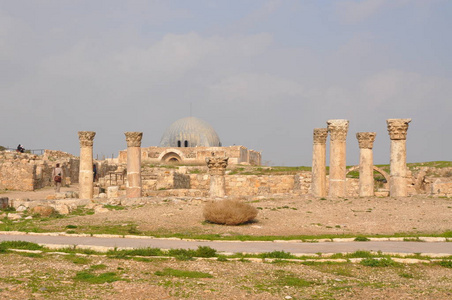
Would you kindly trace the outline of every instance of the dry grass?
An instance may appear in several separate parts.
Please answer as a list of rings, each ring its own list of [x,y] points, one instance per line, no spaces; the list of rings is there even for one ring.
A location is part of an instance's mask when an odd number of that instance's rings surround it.
[[[241,202],[237,200],[222,200],[220,201],[211,201],[205,205],[203,215],[206,220],[212,223],[228,225],[237,225],[252,221],[258,214],[258,210],[254,207],[248,204]]]

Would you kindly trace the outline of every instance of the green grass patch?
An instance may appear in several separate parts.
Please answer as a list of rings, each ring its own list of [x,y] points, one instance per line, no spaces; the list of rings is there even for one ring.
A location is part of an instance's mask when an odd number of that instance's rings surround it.
[[[370,241],[370,239],[364,236],[358,236],[353,240],[356,241],[362,242],[369,241]]]
[[[295,256],[288,252],[280,251],[273,251],[271,252],[263,253],[259,255],[260,257],[265,258],[269,258],[284,259],[288,259],[295,258]]]
[[[107,255],[116,258],[123,258],[129,256],[163,256],[167,253],[158,248],[137,248],[139,249],[121,250],[111,250],[107,252]]]
[[[293,276],[288,275],[282,277],[277,280],[277,284],[281,286],[288,286],[301,288],[302,287],[308,287],[314,284],[314,282],[305,280],[305,279],[300,278]]]
[[[95,270],[102,270],[107,268],[107,266],[103,264],[96,264],[98,265],[94,265],[90,266],[90,270],[94,271]]]
[[[4,241],[0,243],[0,252],[3,250],[11,249],[15,249],[34,250],[42,250],[43,248],[43,246],[41,246],[35,243],[23,241]]]
[[[440,266],[448,268],[452,268],[452,260],[440,260],[442,261],[438,261],[436,264],[440,265]]]
[[[156,271],[154,274],[158,276],[169,276],[173,277],[192,278],[212,278],[214,277],[210,274],[202,272],[194,271],[180,270],[169,268],[165,268],[164,270],[160,271]]]
[[[74,263],[75,264],[81,264],[86,265],[90,263],[90,259],[87,258],[82,256],[78,256],[74,254],[72,255],[68,255],[64,257],[65,259],[70,261]]]
[[[75,275],[74,280],[85,282],[92,284],[98,284],[109,283],[120,280],[122,279],[116,274],[117,273],[111,272],[102,273],[98,275],[88,271],[80,271],[82,272],[77,272],[76,277]]]
[[[104,206],[103,204],[103,207],[111,210],[124,210],[125,208],[124,206],[114,205],[105,204]]]

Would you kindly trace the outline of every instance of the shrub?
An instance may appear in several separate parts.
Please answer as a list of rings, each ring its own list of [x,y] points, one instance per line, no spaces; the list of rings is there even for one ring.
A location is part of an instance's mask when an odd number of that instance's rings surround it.
[[[388,258],[377,259],[371,258],[365,258],[367,259],[363,259],[360,263],[362,265],[372,267],[382,267],[395,266],[396,264],[392,259]]]
[[[237,200],[222,200],[220,201],[214,201],[207,203],[204,209],[203,215],[206,220],[212,223],[228,225],[237,225],[249,222],[253,220],[258,214],[258,210],[254,207],[248,204],[241,202]]]

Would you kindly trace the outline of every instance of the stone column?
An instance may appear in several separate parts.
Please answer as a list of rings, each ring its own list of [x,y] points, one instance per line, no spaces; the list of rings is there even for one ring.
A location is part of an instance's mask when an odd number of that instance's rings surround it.
[[[374,188],[373,165],[373,144],[375,140],[376,134],[375,132],[357,132],[356,136],[358,140],[360,151],[359,174],[359,197],[367,197],[374,196]]]
[[[312,169],[312,173],[311,190],[312,194],[316,197],[326,197],[326,142],[328,134],[328,128],[315,128],[313,134],[313,150]]]
[[[349,120],[339,119],[327,121],[328,127],[328,131],[330,134],[330,158],[329,181],[329,196],[336,197],[346,197],[346,139],[348,130]]]
[[[137,198],[142,196],[141,170],[141,143],[143,132],[125,132],[127,144],[127,181],[126,194],[127,198]]]
[[[80,131],[78,132],[80,144],[80,156],[79,179],[79,198],[84,199],[92,199],[93,197],[93,140],[96,133],[92,131]]]
[[[387,119],[387,127],[391,141],[390,152],[390,180],[389,184],[390,192],[390,196],[397,197],[403,197],[407,196],[407,181],[406,174],[407,176],[406,155],[406,137],[409,124],[412,119]]]
[[[220,197],[225,197],[225,180],[224,173],[225,175],[225,170],[228,164],[228,157],[207,157],[206,162],[209,169],[210,179],[210,190],[209,194],[211,198]]]

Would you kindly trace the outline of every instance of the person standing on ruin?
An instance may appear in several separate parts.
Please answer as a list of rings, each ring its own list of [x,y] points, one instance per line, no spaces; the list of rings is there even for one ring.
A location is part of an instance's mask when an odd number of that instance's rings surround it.
[[[60,192],[61,185],[64,173],[63,174],[63,169],[61,168],[59,163],[57,163],[52,173],[52,177],[54,181],[55,185],[55,192],[58,193]]]

